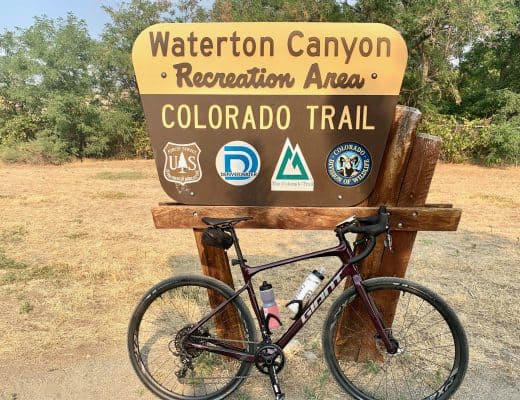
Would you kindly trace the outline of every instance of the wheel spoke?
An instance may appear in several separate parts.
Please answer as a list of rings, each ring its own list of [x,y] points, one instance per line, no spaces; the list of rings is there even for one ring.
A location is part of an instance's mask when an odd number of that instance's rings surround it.
[[[464,374],[467,364],[467,350],[465,338],[462,328],[451,310],[431,292],[415,288],[413,284],[407,281],[390,278],[376,278],[365,282],[367,292],[372,299],[399,299],[391,327],[393,335],[399,344],[399,351],[395,354],[388,354],[379,341],[369,339],[366,331],[360,332],[357,325],[350,319],[344,322],[339,311],[347,299],[352,300],[345,309],[349,310],[347,314],[366,321],[365,311],[355,309],[353,304],[359,303],[350,297],[351,293],[346,293],[334,303],[324,327],[326,333],[323,344],[325,357],[330,368],[338,372],[332,374],[341,386],[354,397],[367,400],[384,399],[416,399],[434,395],[441,400],[450,395],[439,391],[450,376],[451,368],[456,368]],[[348,338],[343,337],[345,345],[334,346],[337,329],[348,334]],[[350,344],[355,346],[355,351],[347,351],[344,356],[337,353]],[[374,354],[364,361],[355,359],[357,354],[364,356]],[[354,335],[365,335],[365,339],[361,341]],[[340,327],[336,327],[340,320],[347,325]],[[455,389],[460,383],[460,379],[451,386]],[[380,303],[377,309],[387,309]],[[332,331],[327,325],[335,327]],[[450,315],[448,320],[444,315]]]
[[[204,316],[213,311],[208,297],[212,291],[213,298],[219,298],[223,301],[232,295],[231,289],[222,288],[216,283],[205,277],[187,277],[173,278],[153,288],[137,308],[132,319],[129,334],[129,349],[134,368],[145,384],[152,390],[170,394],[171,398],[204,399],[226,396],[238,387],[244,380],[250,368],[249,364],[219,354],[185,346],[190,331]],[[249,312],[241,300],[237,299],[230,303],[204,324],[189,339],[192,343],[205,344],[211,338],[214,346],[227,343],[252,352],[255,345],[254,334],[255,328]],[[238,340],[221,336],[235,330],[244,334],[244,340]],[[232,313],[240,317],[238,322],[224,316]],[[215,321],[219,317],[219,321],[225,329],[218,330]],[[139,338],[136,350],[134,340],[135,335]]]

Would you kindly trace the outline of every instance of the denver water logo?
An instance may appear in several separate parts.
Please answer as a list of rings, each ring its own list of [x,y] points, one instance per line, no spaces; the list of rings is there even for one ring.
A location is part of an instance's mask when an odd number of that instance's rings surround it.
[[[247,142],[241,141],[232,141],[221,147],[216,156],[216,168],[219,175],[223,180],[229,184],[236,186],[242,186],[250,183],[259,175],[261,163],[259,155],[255,148]]]

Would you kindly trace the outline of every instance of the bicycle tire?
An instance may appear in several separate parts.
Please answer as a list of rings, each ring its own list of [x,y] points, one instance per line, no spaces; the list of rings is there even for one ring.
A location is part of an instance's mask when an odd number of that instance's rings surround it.
[[[159,398],[167,400],[173,399],[192,400],[223,399],[239,387],[248,375],[252,364],[207,351],[183,348],[183,344],[188,328],[201,319],[219,304],[232,296],[234,292],[230,287],[215,279],[209,277],[193,275],[183,275],[164,280],[150,289],[137,306],[131,318],[128,333],[128,349],[132,366],[143,384]],[[216,338],[254,354],[255,342],[255,326],[250,313],[241,299],[237,297],[203,325],[189,340],[198,340],[202,343],[209,338]],[[225,330],[215,322],[215,318],[220,318],[220,324],[225,324]],[[210,304],[210,292],[214,303],[217,299],[218,304]],[[237,338],[236,333],[242,331],[242,336]],[[235,326],[230,325],[230,318]]]
[[[468,362],[468,348],[466,335],[458,318],[449,305],[436,294],[422,286],[406,280],[397,278],[374,278],[362,282],[370,298],[376,305],[379,311],[386,302],[388,308],[388,299],[399,299],[393,321],[385,321],[386,326],[391,328],[392,334],[399,344],[398,353],[394,355],[388,354],[385,347],[377,337],[375,327],[371,321],[363,325],[362,321],[368,321],[368,314],[360,307],[361,301],[355,301],[358,296],[353,286],[346,290],[333,304],[324,323],[322,342],[325,360],[332,374],[339,385],[355,399],[364,400],[422,399],[433,400],[448,399],[459,387],[464,377]],[[346,319],[344,311],[353,318]],[[362,335],[361,330],[370,333]]]

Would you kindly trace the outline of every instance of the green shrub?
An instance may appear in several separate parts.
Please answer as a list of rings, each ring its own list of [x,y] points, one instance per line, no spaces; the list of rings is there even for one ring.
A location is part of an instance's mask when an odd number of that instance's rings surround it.
[[[133,145],[135,154],[133,155],[139,158],[149,159],[153,158],[153,152],[151,144],[150,136],[147,131],[146,127],[142,125],[135,126],[136,127],[133,139]]]
[[[458,163],[472,161],[480,161],[484,159],[488,153],[490,138],[490,131],[489,122],[482,120],[457,120],[454,116],[448,115],[435,114],[425,117],[420,128],[432,135],[440,137],[443,141],[443,146],[441,155],[441,159],[450,162]]]
[[[516,116],[505,122],[499,121],[490,122],[485,120],[457,120],[454,116],[435,114],[424,118],[421,129],[430,134],[440,137],[443,141],[443,146],[441,157],[444,161],[457,163],[470,161],[481,162],[491,165],[514,164],[518,165],[520,161],[520,116]]]
[[[491,125],[490,132],[490,142],[489,151],[485,159],[488,164],[513,164],[518,165],[520,161],[520,115],[508,121],[503,123]]]
[[[25,142],[21,142],[12,144],[7,144],[0,147],[0,159],[5,162],[10,163],[43,164],[51,164],[58,165],[62,164],[70,159],[70,155],[66,152],[64,143],[58,139],[50,137],[44,133],[37,134],[36,139]]]

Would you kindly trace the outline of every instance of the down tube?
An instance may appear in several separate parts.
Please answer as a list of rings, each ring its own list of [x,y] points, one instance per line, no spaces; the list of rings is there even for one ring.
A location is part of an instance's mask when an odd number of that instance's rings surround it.
[[[355,270],[350,264],[348,265],[344,264],[335,275],[331,278],[327,284],[304,309],[301,316],[296,320],[276,343],[279,347],[284,348],[289,342],[300,330],[307,322],[315,311],[321,306],[328,297],[337,287],[346,276],[355,274]]]

